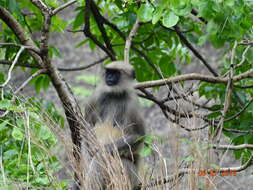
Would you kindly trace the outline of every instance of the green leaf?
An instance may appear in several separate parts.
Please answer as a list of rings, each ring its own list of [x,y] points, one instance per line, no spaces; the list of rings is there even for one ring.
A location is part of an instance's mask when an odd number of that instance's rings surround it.
[[[20,128],[14,127],[12,131],[12,136],[15,140],[19,140],[19,141],[23,140],[24,135],[23,134],[21,130],[19,129]]]
[[[160,19],[162,16],[163,11],[163,7],[158,7],[155,11],[152,18],[152,24],[156,24]]]
[[[145,157],[151,155],[153,151],[151,147],[150,146],[146,146],[146,144],[141,151],[139,153],[141,157]]]
[[[84,22],[84,14],[83,10],[80,10],[80,11],[75,18],[73,25],[73,30],[74,30],[80,27]]]
[[[35,78],[34,79],[35,83],[34,81],[35,87],[36,94],[37,93],[39,93],[41,88],[42,88],[43,84],[43,77],[39,75],[40,76],[38,76]]]
[[[189,156],[182,159],[183,160],[187,162],[190,162],[195,160],[195,158],[191,156]]]
[[[10,108],[12,104],[11,101],[12,100],[5,99],[3,100],[1,100],[0,103],[0,109],[6,109]]]
[[[10,11],[10,12],[14,12],[16,10],[17,6],[17,4],[15,0],[7,0],[7,6]]]
[[[216,104],[210,107],[210,109],[214,111],[217,110],[221,110],[224,106],[221,104]]]
[[[186,4],[188,5],[183,8],[174,8],[172,9],[175,14],[179,16],[185,16],[191,13],[192,9],[191,4],[189,3]]]
[[[151,145],[153,142],[153,136],[149,135],[146,135],[144,138],[144,142],[149,145]]]
[[[209,114],[208,113],[208,117],[209,119],[216,118],[221,115],[223,114],[220,112],[214,112]]]
[[[52,135],[50,131],[46,129],[46,126],[43,126],[43,125],[39,127],[39,131],[38,132],[40,137],[44,140],[46,140],[52,137]]]
[[[165,77],[168,77],[173,75],[176,71],[175,64],[171,61],[172,59],[171,57],[165,54],[164,54],[160,60],[159,62],[159,66],[161,70]]]
[[[49,77],[47,75],[41,74],[43,75],[40,75],[34,78],[31,82],[31,83],[35,85],[35,89],[36,93],[39,93],[42,88],[45,88],[43,89],[47,90],[50,84],[50,80],[51,81]]]
[[[234,6],[235,2],[235,0],[225,0],[225,5],[230,6],[230,7]]]
[[[82,46],[88,42],[88,39],[86,39],[80,42],[76,45],[74,46],[77,48],[81,47]]]
[[[138,11],[137,12],[137,16],[139,20],[143,22],[147,22],[151,20],[153,15],[154,8],[149,4],[142,4]]]
[[[171,11],[169,13],[167,12],[168,13],[164,15],[163,18],[162,22],[164,26],[168,28],[171,27],[175,26],[178,22],[179,21],[179,17],[176,15]]]
[[[4,82],[5,81],[5,77],[4,73],[0,72],[0,84]]]
[[[51,57],[55,56],[61,58],[60,50],[57,48],[53,46],[50,46],[49,49],[49,53]]]

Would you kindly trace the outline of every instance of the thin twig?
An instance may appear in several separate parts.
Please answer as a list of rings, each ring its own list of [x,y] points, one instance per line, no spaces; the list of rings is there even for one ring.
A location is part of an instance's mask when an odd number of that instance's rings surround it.
[[[253,41],[243,41],[237,44],[240,45],[247,45],[248,47],[248,45],[252,46],[253,45]]]
[[[253,85],[246,85],[244,86],[234,85],[235,88],[247,89],[248,88],[253,88]]]
[[[253,144],[242,144],[234,146],[232,145],[211,145],[214,149],[223,150],[234,150],[249,149],[253,149]]]
[[[57,69],[60,71],[70,72],[73,71],[78,71],[85,70],[98,64],[101,63],[107,59],[108,59],[108,56],[106,56],[92,63],[88,64],[84,66],[75,67],[69,68],[58,67]],[[20,63],[16,63],[15,66],[25,67],[30,68],[36,68],[41,69],[44,68],[38,65],[32,64]],[[13,63],[10,61],[4,60],[0,60],[0,64],[5,65],[10,65]]]
[[[227,128],[223,128],[223,131],[234,133],[248,134],[252,134],[253,132],[253,130],[242,130]]]
[[[251,46],[247,46],[242,55],[242,60],[238,63],[240,64],[235,65],[235,68],[240,67],[244,62],[246,58],[246,56],[245,56],[248,51],[250,47]]]
[[[77,2],[77,0],[72,0],[58,7],[52,11],[51,16],[55,15],[66,8]]]
[[[34,46],[29,46],[13,43],[0,43],[0,46],[10,46],[21,47],[22,46],[26,49],[31,50],[38,54],[39,54],[39,53],[38,49],[33,47]]]
[[[15,58],[8,71],[7,78],[4,83],[0,84],[0,88],[2,88],[7,85],[11,78],[11,73],[14,68],[14,67],[18,60],[21,54],[25,48],[24,46],[21,46],[18,52],[15,57]]]
[[[208,69],[213,75],[217,77],[218,76],[217,72],[213,69],[211,65],[208,64],[208,63],[199,52],[199,51],[196,50],[193,46],[186,38],[182,33],[180,30],[181,29],[177,26],[174,27],[176,32],[180,39],[192,52]],[[168,29],[167,28],[163,26],[163,28],[164,28]]]
[[[94,1],[93,0],[89,0],[90,4],[90,7],[94,17],[96,21],[96,23],[102,35],[102,37],[108,50],[110,51],[112,56],[113,56],[113,60],[117,59],[115,57],[115,53],[112,47],[110,38],[108,36],[105,28],[104,25],[103,19],[101,19],[102,17],[102,15],[101,15],[98,7]]]
[[[34,73],[26,80],[20,85],[20,87],[15,90],[13,94],[15,95],[19,93],[20,91],[24,89],[24,88],[30,81],[36,77],[41,74],[45,74],[47,72],[46,69],[42,69],[40,70],[39,70]]]
[[[43,12],[43,14],[49,14],[50,10],[44,2],[40,0],[30,0],[35,6]]]
[[[125,44],[124,57],[125,63],[129,63],[130,52],[129,52],[131,47],[131,43],[133,38],[136,34],[139,26],[139,21],[137,17],[136,21],[133,26],[130,32]]]
[[[235,53],[237,45],[237,41],[236,40],[233,48],[232,51],[230,66],[229,79],[227,85],[225,94],[225,98],[224,107],[222,112],[222,116],[219,122],[218,126],[214,135],[217,141],[217,144],[219,144],[221,136],[223,130],[224,120],[227,113],[229,109],[231,102],[231,97],[233,89],[233,81],[234,67],[234,63]]]
[[[12,102],[14,101],[16,97],[15,95],[17,95],[22,89],[23,91],[23,89],[32,79],[41,74],[46,73],[46,70],[44,69],[40,69],[42,70],[39,70],[33,74],[26,80],[21,84],[19,88],[16,89],[13,93],[13,95],[11,101]],[[9,110],[4,111],[1,115],[0,113],[0,118],[2,118],[6,116],[9,112]]]
[[[89,38],[100,48],[112,59],[110,60],[115,60],[115,55],[107,48],[98,40],[97,39],[91,32],[90,29],[90,20],[91,6],[91,2],[92,4],[91,0],[86,0],[86,5],[84,11],[84,20],[85,22],[83,30],[84,35],[88,38]]]
[[[234,119],[241,115],[241,113],[243,113],[250,105],[253,101],[253,98],[251,98],[251,100],[237,113],[230,117],[225,119],[224,122],[226,122]]]

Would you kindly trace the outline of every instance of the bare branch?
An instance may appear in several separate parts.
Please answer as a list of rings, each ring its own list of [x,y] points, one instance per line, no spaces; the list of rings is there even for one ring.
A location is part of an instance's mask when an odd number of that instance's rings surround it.
[[[113,60],[117,59],[115,57],[115,53],[112,47],[111,43],[104,26],[103,24],[104,24],[102,15],[100,13],[99,9],[96,4],[93,0],[88,0],[87,3],[89,2],[90,3],[90,7],[94,17],[96,21],[96,23],[101,33],[106,46],[109,51],[110,51],[111,55],[113,57],[112,61]]]
[[[137,32],[139,25],[139,21],[137,17],[135,24],[133,26],[132,30],[130,32],[125,44],[124,57],[125,63],[129,63],[129,59],[130,55],[129,56],[130,51],[129,53],[131,47],[131,43],[133,38]]]
[[[213,145],[211,146],[215,149],[222,150],[234,150],[249,149],[253,149],[253,144],[241,144],[239,145],[234,146],[232,145]]]
[[[246,56],[245,56],[248,51],[250,47],[251,46],[247,46],[244,51],[242,55],[242,59],[236,66],[235,64],[235,68],[240,67],[244,62],[246,58]]]
[[[135,88],[149,88],[157,86],[161,86],[173,83],[176,83],[184,81],[197,80],[203,81],[211,83],[222,83],[226,84],[230,79],[227,77],[217,77],[199,74],[195,73],[190,73],[192,74],[184,74],[179,76],[167,78],[166,79],[150,81],[145,82],[141,82],[135,85]],[[253,77],[253,69],[251,69],[241,74],[235,76],[231,79],[235,82],[244,79]]]
[[[248,47],[248,45],[252,46],[253,45],[253,41],[252,41],[247,40],[243,41],[237,44],[240,45],[247,45]]]
[[[193,14],[195,16],[201,21],[206,24],[209,23],[202,17],[198,17],[198,13],[199,14],[197,10],[193,9],[192,8],[191,14]]]
[[[223,128],[223,131],[234,133],[248,134],[252,134],[253,132],[253,130],[240,130],[227,128]]]
[[[132,49],[136,52],[142,57],[144,58],[144,59],[152,69],[153,69],[160,79],[163,79],[164,78],[161,72],[152,61],[144,52],[140,50],[135,47],[132,47]]]
[[[7,85],[11,78],[11,73],[14,68],[14,67],[18,60],[22,52],[23,52],[25,48],[26,47],[22,46],[21,47],[16,55],[14,60],[9,69],[8,73],[7,78],[3,84],[0,84],[0,88],[2,88]]]
[[[86,0],[86,4],[84,12],[84,16],[85,24],[83,30],[84,35],[88,38],[89,38],[100,48],[112,59],[110,60],[115,60],[115,58],[113,54],[99,41],[97,39],[91,32],[90,29],[90,21],[91,5],[91,0]]]
[[[253,88],[253,85],[246,85],[244,86],[234,85],[235,88],[243,88],[241,89]]]
[[[23,91],[23,89],[32,79],[41,74],[43,74],[47,73],[46,69],[42,69],[35,72],[35,73],[30,76],[27,80],[22,83],[24,84],[21,84],[19,88],[18,88],[14,91],[14,95],[15,95],[21,91],[22,89]]]
[[[27,46],[19,44],[11,43],[0,43],[0,46],[11,46],[22,47],[22,46],[26,49],[31,50],[38,54],[39,54],[38,48],[34,48],[33,46]]]
[[[48,14],[52,11],[45,5],[47,4],[44,4],[44,2],[40,0],[30,0],[33,4],[43,12],[43,14]]]
[[[58,13],[68,7],[77,2],[77,0],[72,0],[58,7],[52,11],[51,16],[58,14]]]
[[[84,66],[68,68],[58,67],[57,69],[60,71],[70,72],[73,71],[78,71],[85,70],[98,64],[101,63],[107,59],[108,59],[108,56],[106,56],[92,63],[88,64]],[[44,68],[38,65],[31,64],[25,63],[16,63],[15,66],[25,67],[30,68],[36,68],[41,69]],[[0,60],[0,64],[5,65],[10,65],[13,63],[10,61],[4,60]]]
[[[217,144],[219,144],[223,128],[224,122],[225,117],[227,113],[231,103],[231,97],[233,89],[233,81],[234,67],[234,63],[235,51],[237,46],[237,42],[236,40],[233,48],[232,51],[230,66],[229,75],[229,80],[227,84],[225,95],[225,99],[223,111],[222,112],[222,116],[220,120],[217,128],[214,135],[215,139],[217,136]]]
[[[159,106],[164,115],[170,122],[175,123],[180,127],[185,130],[189,132],[190,131],[194,131],[201,130],[209,126],[209,124],[196,128],[190,128],[186,127],[178,122],[177,121],[176,119],[172,119],[169,115],[168,113],[175,115],[173,116],[181,117],[186,118],[184,117],[190,118],[194,117],[202,119],[207,122],[210,123],[212,122],[209,120],[203,115],[198,114],[189,112],[183,113],[174,109],[167,105],[165,103],[163,100],[160,100],[151,93],[146,90],[141,88],[142,89],[139,89],[143,94],[138,94],[139,96],[147,99],[152,101]],[[146,95],[143,95],[144,93]]]

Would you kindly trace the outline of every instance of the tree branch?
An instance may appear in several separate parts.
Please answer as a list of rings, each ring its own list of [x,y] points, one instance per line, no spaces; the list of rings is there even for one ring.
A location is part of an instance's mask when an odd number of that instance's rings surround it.
[[[213,149],[224,150],[234,150],[249,149],[253,149],[253,144],[242,144],[234,146],[232,145],[211,145],[211,147],[215,148]]]
[[[7,78],[3,84],[0,84],[0,88],[2,88],[7,85],[11,78],[11,73],[20,56],[23,51],[25,48],[24,46],[21,46],[18,52],[15,57],[15,58],[8,71],[8,73]]]
[[[90,3],[91,10],[96,21],[98,27],[102,35],[102,36],[107,48],[108,48],[111,53],[112,57],[113,55],[113,60],[115,60],[115,54],[112,47],[109,37],[108,38],[107,33],[104,27],[103,22],[102,15],[101,15],[99,10],[97,6],[94,2],[93,0],[89,0],[91,4]]]
[[[83,30],[84,35],[89,38],[99,47],[112,59],[110,60],[115,60],[115,57],[110,50],[105,47],[100,41],[98,41],[96,37],[91,33],[90,28],[90,18],[91,4],[91,0],[86,0],[86,5],[84,10],[85,24]]]
[[[222,115],[217,128],[216,129],[213,137],[217,139],[217,144],[219,144],[221,136],[223,129],[223,128],[225,117],[229,109],[231,102],[231,98],[233,90],[233,84],[234,66],[234,60],[235,52],[237,45],[237,41],[236,41],[232,50],[231,60],[230,64],[229,75],[229,79],[227,83],[226,91],[225,92],[225,96],[224,107],[222,111]]]
[[[73,71],[78,71],[85,70],[98,64],[101,63],[107,59],[108,59],[108,56],[106,56],[92,63],[88,64],[84,66],[75,67],[69,68],[58,67],[57,69],[60,71],[70,72]],[[38,65],[31,64],[25,63],[16,63],[15,66],[25,67],[30,68],[36,68],[41,69],[44,68]],[[0,64],[5,65],[11,65],[12,62],[10,61],[4,60],[0,60]]]
[[[250,106],[253,101],[253,98],[251,98],[251,100],[238,112],[232,116],[228,118],[227,118],[223,121],[226,122],[234,119],[241,115],[241,113],[242,113]]]
[[[130,52],[129,52],[131,47],[131,43],[133,38],[137,32],[139,25],[139,21],[137,17],[135,24],[133,26],[132,30],[130,32],[125,44],[124,57],[125,63],[129,63]]]
[[[197,80],[203,81],[211,83],[222,83],[226,84],[230,79],[227,77],[217,77],[199,74],[195,73],[190,73],[192,74],[184,74],[179,76],[167,78],[167,79],[158,80],[143,82],[141,82],[135,85],[135,88],[149,88],[159,86],[168,85],[166,84],[176,83],[184,81]],[[233,82],[236,82],[242,80],[242,79],[251,78],[253,77],[253,69],[251,69],[241,74],[237,75],[232,78]]]
[[[44,15],[47,14],[48,14],[52,11],[45,5],[47,4],[44,4],[44,2],[40,0],[30,0],[37,8],[41,10]]]
[[[14,33],[20,41],[22,45],[32,47],[32,49],[38,52],[40,51],[35,44],[28,35],[23,32],[24,31],[25,31],[21,26],[15,19],[6,9],[1,6],[0,7],[0,17],[8,26]],[[36,61],[40,66],[43,66],[42,60],[39,55],[32,51],[33,50],[28,50],[31,55]]]
[[[247,45],[252,46],[253,45],[253,41],[252,41],[247,40],[243,41],[237,44],[240,45],[246,45],[249,46]]]
[[[174,27],[175,31],[179,37],[182,42],[190,49],[197,58],[201,60],[201,61],[208,69],[214,76],[218,76],[217,72],[212,68],[202,56],[192,45],[181,32],[179,27],[177,26]],[[167,28],[163,26],[163,28],[164,28],[168,29]]]
[[[68,7],[77,2],[77,0],[72,0],[58,7],[52,11],[51,16],[58,14],[58,13]]]

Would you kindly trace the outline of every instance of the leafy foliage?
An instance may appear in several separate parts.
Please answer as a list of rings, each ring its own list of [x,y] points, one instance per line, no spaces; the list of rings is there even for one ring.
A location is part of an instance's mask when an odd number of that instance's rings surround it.
[[[55,182],[54,177],[54,172],[58,171],[62,166],[56,156],[49,152],[52,152],[58,141],[51,129],[49,129],[50,123],[58,123],[50,125],[64,126],[64,124],[62,116],[58,114],[53,104],[34,98],[26,99],[23,97],[15,97],[15,102],[10,100],[11,96],[5,93],[4,98],[0,102],[0,110],[8,110],[12,112],[10,115],[0,119],[0,147],[3,167],[2,170],[4,178],[1,178],[0,182],[1,186],[10,189],[23,188],[27,187],[28,188],[36,189],[44,187],[45,188],[62,188],[66,185],[62,182]],[[25,186],[23,183],[24,181],[28,182]]]

